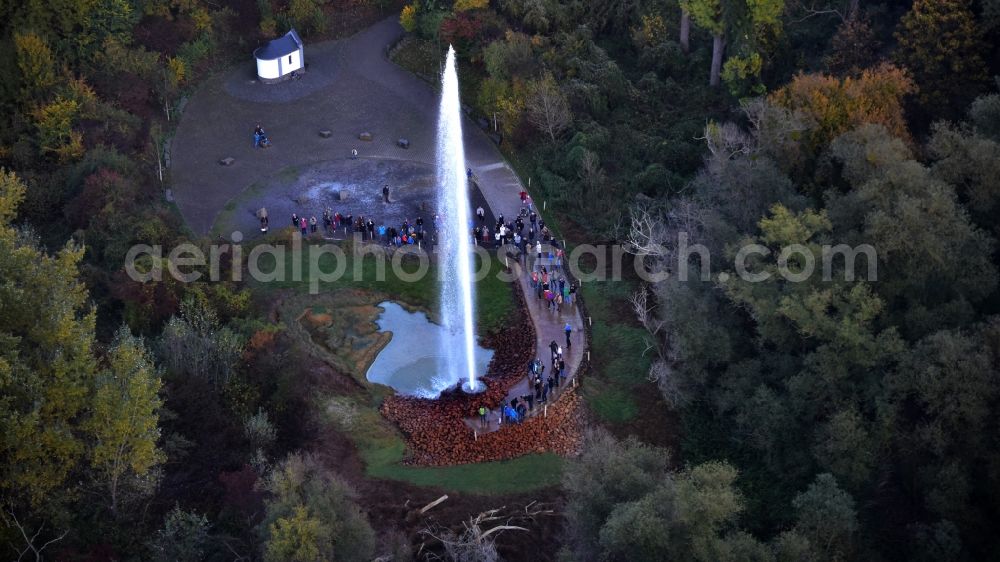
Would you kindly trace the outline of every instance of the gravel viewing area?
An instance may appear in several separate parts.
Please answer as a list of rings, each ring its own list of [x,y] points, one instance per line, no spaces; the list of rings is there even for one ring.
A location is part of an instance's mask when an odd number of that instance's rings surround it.
[[[307,71],[301,79],[275,84],[251,84],[250,63],[209,80],[189,99],[171,146],[171,172],[174,198],[187,223],[196,233],[208,233],[226,205],[238,199],[244,191],[292,166],[306,167],[338,160],[359,166],[366,159],[406,160],[433,166],[437,112],[437,95],[426,83],[387,60],[384,50],[403,33],[395,18],[389,18],[348,39],[306,46]],[[520,184],[490,139],[466,118],[463,132],[467,162],[477,175],[484,196],[494,212],[514,217]],[[253,127],[259,122],[264,128],[273,146],[264,150],[253,148]],[[410,141],[409,149],[400,147],[396,142],[402,137]],[[371,133],[371,141],[359,140],[360,134]],[[358,150],[358,161],[351,161],[351,149]],[[223,158],[233,158],[230,166],[219,165]],[[330,137],[321,136],[320,131],[330,131]],[[271,205],[265,200],[258,207]]]

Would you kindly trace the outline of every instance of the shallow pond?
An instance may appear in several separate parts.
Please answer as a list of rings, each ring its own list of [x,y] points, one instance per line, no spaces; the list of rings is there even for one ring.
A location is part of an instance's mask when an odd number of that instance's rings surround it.
[[[401,394],[426,398],[437,398],[441,392],[458,384],[463,377],[459,373],[462,369],[454,369],[454,373],[450,373],[441,351],[443,345],[460,347],[465,344],[461,333],[448,333],[442,326],[431,322],[423,312],[409,312],[394,302],[388,301],[378,304],[384,311],[376,320],[379,330],[392,332],[391,341],[378,355],[368,370],[366,376],[369,381],[389,386]],[[478,373],[485,374],[494,351],[476,345],[475,360]]]

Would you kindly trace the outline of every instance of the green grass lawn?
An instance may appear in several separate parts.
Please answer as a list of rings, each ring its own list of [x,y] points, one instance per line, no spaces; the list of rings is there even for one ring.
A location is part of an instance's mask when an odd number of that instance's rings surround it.
[[[369,477],[405,481],[420,486],[438,487],[459,492],[483,494],[502,494],[522,492],[558,485],[562,477],[563,459],[553,453],[533,454],[506,461],[502,461],[443,467],[414,467],[401,464],[404,443],[400,439],[397,445],[387,449],[361,451],[366,459],[366,472]]]
[[[584,380],[584,395],[591,409],[603,423],[620,424],[632,420],[640,411],[635,399],[636,393],[651,391],[646,377],[650,366],[650,357],[644,353],[646,333],[643,329],[627,322],[631,319],[623,317],[629,295],[634,288],[632,284],[624,281],[599,281],[582,284],[582,293],[592,320],[592,359],[593,367],[591,376]]]
[[[294,257],[290,246],[283,254],[263,253],[256,261],[259,271],[266,275],[276,273],[275,264],[277,259],[284,259],[283,276],[266,282],[256,281],[254,286],[262,290],[291,289],[305,292],[314,289],[321,292],[352,288],[379,292],[430,312],[433,318],[440,299],[437,280],[439,270],[433,262],[429,263],[425,275],[415,276],[421,267],[415,256],[406,256],[398,260],[395,268],[390,259],[385,259],[379,268],[380,259],[371,254],[357,256],[351,252],[347,243],[337,244],[342,253],[317,253],[310,256],[310,244],[306,243],[299,258],[300,274],[294,275]],[[515,305],[511,285],[497,277],[504,267],[495,257],[491,257],[488,274],[476,283],[476,305],[478,325],[482,331],[490,331],[500,326]],[[342,267],[343,274],[335,279],[332,274]],[[250,257],[252,248],[244,248],[244,255]],[[310,282],[313,271],[317,272],[315,283]],[[483,266],[477,255],[476,268]]]

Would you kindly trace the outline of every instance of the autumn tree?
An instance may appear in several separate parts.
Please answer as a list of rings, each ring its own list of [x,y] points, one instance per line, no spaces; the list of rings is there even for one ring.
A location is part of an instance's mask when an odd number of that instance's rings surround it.
[[[454,12],[459,12],[475,10],[481,10],[487,8],[489,4],[488,0],[455,0],[453,7]]]
[[[67,498],[74,486],[66,480],[77,467],[86,449],[79,425],[96,372],[96,363],[93,355],[95,312],[88,302],[87,292],[78,279],[77,268],[84,250],[71,244],[54,255],[48,255],[10,225],[26,188],[13,173],[0,169],[0,279],[5,279],[0,291],[0,362],[0,483],[2,494],[34,509]]]
[[[21,73],[22,88],[26,99],[35,99],[44,97],[50,93],[50,89],[55,83],[55,60],[52,52],[44,40],[35,33],[15,33],[14,40],[18,67]]]
[[[93,442],[89,452],[91,468],[108,494],[109,506],[113,514],[118,515],[123,487],[138,487],[137,483],[148,477],[152,469],[163,460],[163,453],[156,447],[159,437],[158,414],[162,402],[158,396],[161,383],[151,355],[141,340],[133,335],[123,326],[118,332],[109,354],[107,368],[97,377],[90,417],[85,426]]]
[[[664,19],[658,14],[652,15],[644,15],[641,19],[641,25],[632,30],[632,36],[633,42],[638,48],[643,49],[658,46],[666,40],[666,25]]]
[[[894,136],[905,140],[909,138],[903,107],[904,98],[915,90],[913,83],[904,71],[890,65],[882,65],[863,71],[858,78],[848,77],[841,79],[820,74],[799,74],[791,82],[771,94],[768,98],[774,104],[802,114],[807,118],[808,140],[804,145],[814,154],[826,146],[837,136],[861,125],[869,123],[882,125]]]
[[[270,473],[265,487],[271,496],[267,503],[266,515],[258,529],[264,544],[265,559],[274,562],[289,560],[308,562],[323,560],[353,560],[370,559],[374,546],[375,536],[364,515],[353,502],[353,492],[341,479],[321,465],[317,458],[308,455],[296,454],[289,457]]]
[[[911,72],[918,87],[917,98],[921,106],[928,114],[949,117],[960,115],[979,91],[987,77],[983,54],[985,50],[982,33],[976,22],[967,0],[915,0],[911,9],[901,20],[895,36],[898,43],[896,61]]]
[[[38,142],[41,153],[46,156],[55,156],[61,163],[67,163],[77,159],[83,155],[84,149],[81,134],[72,128],[78,117],[80,105],[76,100],[64,98],[60,95],[52,102],[37,109],[34,113],[38,135]]]
[[[10,225],[25,188],[14,174],[0,169],[0,279],[4,280],[0,289],[0,421],[0,494],[3,498],[0,521],[24,538],[23,556],[33,552],[39,561],[44,549],[66,536],[69,510],[81,497],[88,475],[109,495],[109,507],[117,511],[125,490],[147,492],[151,490],[150,469],[162,458],[155,446],[159,383],[148,355],[133,337],[120,334],[102,369],[94,355],[95,311],[88,301],[88,293],[78,279],[78,267],[84,250],[71,244],[52,256],[41,249],[31,235]]]
[[[400,24],[407,33],[412,33],[417,29],[418,17],[417,12],[418,8],[417,4],[409,4],[404,6],[400,15]]]
[[[768,49],[767,44],[780,34],[781,26],[780,17],[785,9],[785,0],[749,0],[738,2],[730,2],[724,6],[728,15],[731,41],[730,55],[722,66],[722,77],[731,93],[737,97],[763,94],[767,89],[760,79]]]
[[[323,3],[319,0],[291,0],[285,14],[291,25],[302,30],[303,34],[307,34],[326,31],[327,23],[326,16],[323,10]]]
[[[760,236],[742,240],[741,249],[755,243],[768,249],[760,255],[750,255],[743,262],[744,273],[730,276],[725,285],[729,298],[753,317],[761,345],[787,350],[795,349],[800,359],[777,372],[767,373],[755,368],[732,369],[728,375],[732,386],[744,389],[723,401],[733,411],[750,444],[774,460],[787,459],[795,440],[787,438],[796,428],[813,433],[828,423],[831,429],[846,427],[838,411],[856,406],[860,414],[848,420],[858,427],[856,434],[868,435],[881,418],[874,397],[856,398],[855,386],[867,384],[870,371],[893,366],[903,346],[895,330],[882,328],[885,304],[872,289],[873,270],[879,282],[881,271],[873,269],[874,252],[857,256],[854,274],[862,280],[849,279],[845,274],[846,260],[824,273],[810,269],[823,262],[823,250],[833,226],[826,212],[807,209],[798,213],[776,204],[767,217],[760,220]],[[873,461],[867,459],[876,445],[866,439],[826,443],[824,431],[815,437],[818,444],[815,451],[821,462],[830,462],[830,448],[845,458],[837,460],[863,482]],[[795,470],[801,470],[808,460],[799,459]],[[771,468],[781,468],[778,461]]]

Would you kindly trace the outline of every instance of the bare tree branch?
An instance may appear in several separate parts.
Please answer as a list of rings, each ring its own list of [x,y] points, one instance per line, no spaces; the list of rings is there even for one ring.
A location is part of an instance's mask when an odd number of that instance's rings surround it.
[[[551,141],[555,142],[559,135],[568,128],[572,120],[572,114],[568,103],[551,74],[548,74],[540,80],[535,82],[526,108],[528,121],[534,126],[548,135]]]
[[[438,541],[443,545],[448,560],[458,562],[499,562],[500,558],[495,545],[496,534],[506,531],[528,531],[527,527],[511,524],[518,520],[532,520],[539,515],[552,515],[552,510],[539,509],[531,510],[536,502],[531,502],[524,508],[524,512],[508,516],[502,515],[503,507],[485,511],[463,522],[462,531],[457,533],[449,529],[433,528],[423,529],[421,533]],[[441,559],[441,557],[431,554],[428,559]],[[498,524],[492,524],[499,521],[504,521]]]
[[[18,519],[14,510],[11,506],[6,506],[1,515],[4,523],[17,529],[20,533],[24,541],[26,546],[23,551],[19,551],[11,545],[15,552],[19,552],[18,561],[22,560],[29,552],[33,554],[36,562],[41,562],[43,559],[43,551],[50,546],[60,541],[68,534],[68,530],[37,547],[35,543],[45,527],[44,520],[34,533],[29,539],[27,527]]]
[[[815,2],[808,6],[801,2],[798,2],[798,8],[805,14],[801,17],[793,20],[791,23],[800,23],[814,17],[819,16],[835,15],[843,22],[853,15],[856,10],[857,2],[852,0],[848,5],[848,9],[846,13],[840,9],[830,6],[829,3],[824,2],[822,6],[818,6]]]

